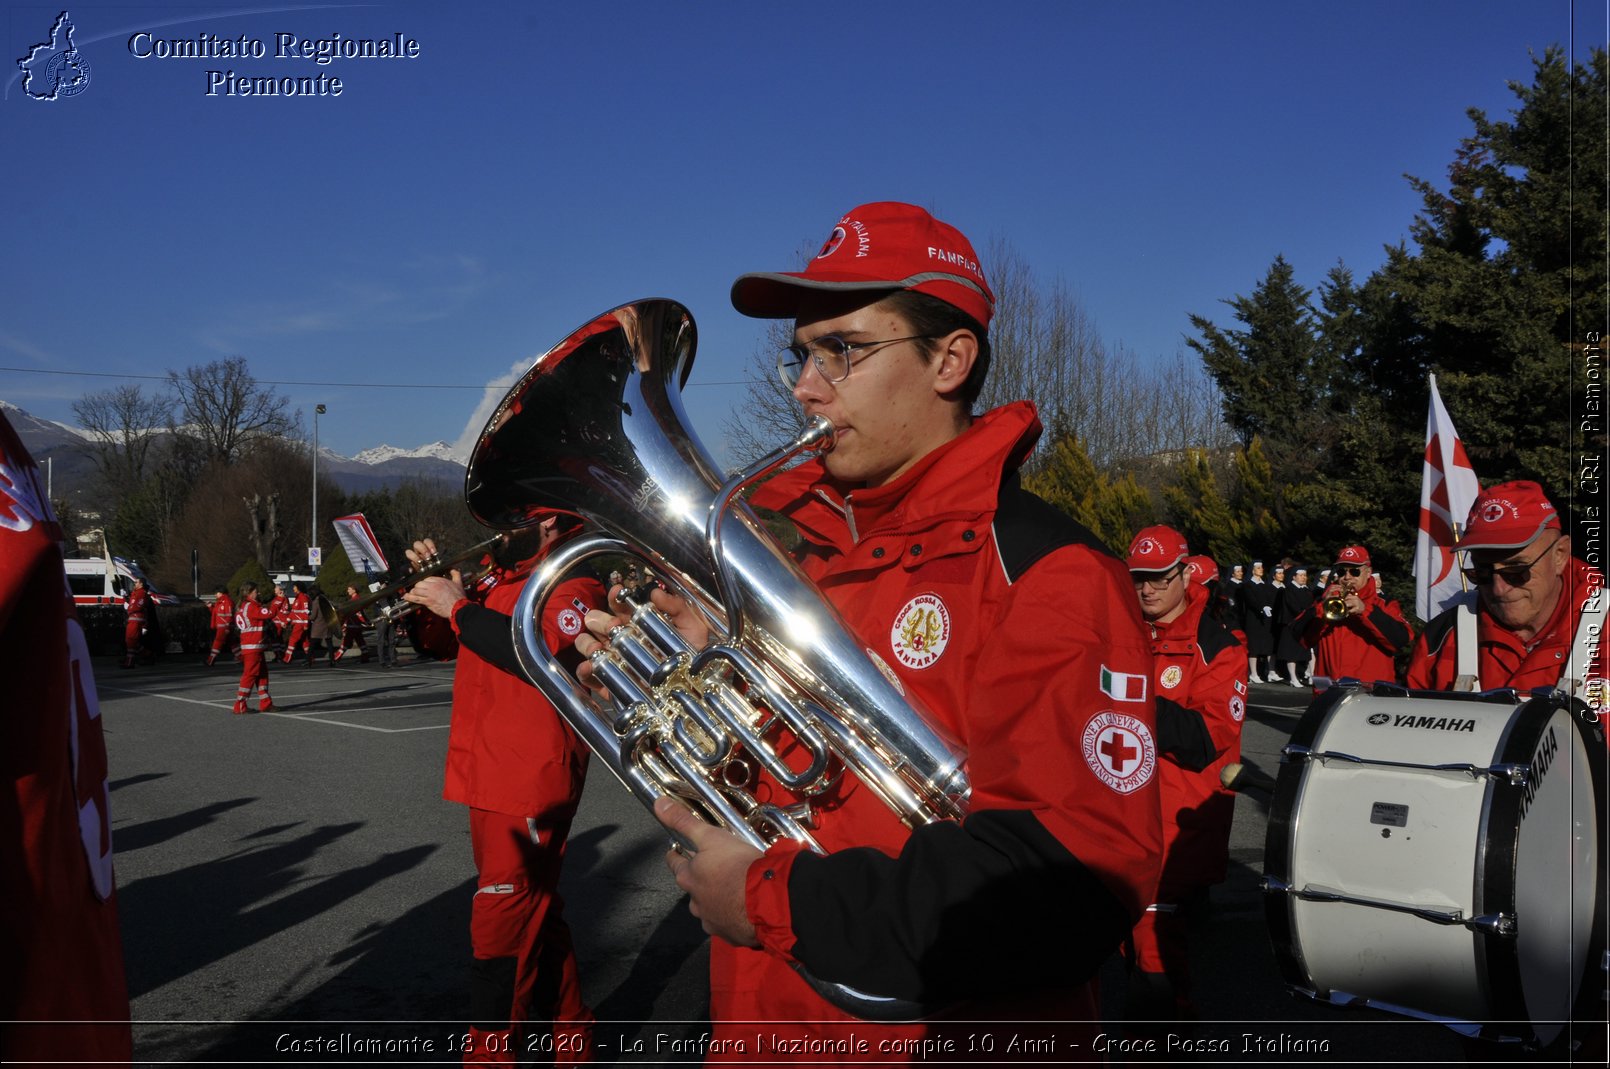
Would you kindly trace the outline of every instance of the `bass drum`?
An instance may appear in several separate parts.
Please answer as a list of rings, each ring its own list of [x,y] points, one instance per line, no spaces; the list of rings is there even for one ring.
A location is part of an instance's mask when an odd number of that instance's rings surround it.
[[[1267,830],[1263,886],[1269,932],[1287,985],[1301,995],[1336,1005],[1365,1006],[1447,1024],[1466,1034],[1543,1046],[1557,1039],[1583,994],[1602,1028],[1605,942],[1605,730],[1582,703],[1554,692],[1431,693],[1350,684],[1328,690],[1304,714],[1283,754]]]

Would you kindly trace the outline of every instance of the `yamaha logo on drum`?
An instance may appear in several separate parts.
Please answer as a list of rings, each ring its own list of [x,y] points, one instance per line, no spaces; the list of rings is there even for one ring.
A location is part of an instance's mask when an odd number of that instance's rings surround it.
[[[1367,716],[1367,723],[1374,726],[1404,727],[1428,730],[1466,732],[1475,732],[1477,723],[1475,719],[1452,717],[1442,717],[1407,714],[1392,715],[1382,712],[1376,712]]]

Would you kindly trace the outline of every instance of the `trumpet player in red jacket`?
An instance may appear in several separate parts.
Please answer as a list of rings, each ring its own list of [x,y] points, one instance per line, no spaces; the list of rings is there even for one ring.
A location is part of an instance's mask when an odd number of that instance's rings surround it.
[[[474,1019],[464,1061],[482,1063],[525,1062],[521,1052],[539,1048],[555,1065],[589,1061],[593,1014],[582,998],[573,948],[557,889],[568,833],[582,791],[589,753],[553,707],[519,672],[513,649],[510,616],[532,569],[572,524],[551,516],[530,530],[515,534],[494,553],[494,566],[466,591],[460,571],[423,579],[403,596],[435,614],[420,624],[432,654],[456,659],[444,798],[469,806],[471,844],[478,877],[471,912]],[[549,649],[567,648],[582,629],[585,614],[605,605],[605,592],[595,579],[576,577],[558,585],[542,610],[542,629]],[[413,562],[435,556],[435,544],[421,540],[408,555]]]
[[[1332,569],[1332,581],[1322,596],[1295,618],[1291,626],[1304,645],[1315,651],[1314,676],[1336,680],[1354,678],[1364,682],[1397,680],[1396,654],[1410,643],[1411,631],[1396,602],[1385,597],[1372,576],[1369,552],[1363,545],[1350,545],[1341,550]]]

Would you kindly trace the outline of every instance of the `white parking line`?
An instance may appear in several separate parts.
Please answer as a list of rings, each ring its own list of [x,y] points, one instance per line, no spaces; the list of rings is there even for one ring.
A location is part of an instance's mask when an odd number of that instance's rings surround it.
[[[387,727],[325,719],[327,715],[353,712],[353,710],[333,710],[328,713],[313,711],[299,713],[291,709],[277,709],[265,714],[255,712],[249,715],[262,715],[385,733],[405,733],[447,729],[449,725],[445,723],[403,728]],[[162,698],[166,700],[224,711],[232,708],[232,701],[204,700],[169,694],[103,685],[98,685],[98,692]],[[403,705],[382,705],[372,707],[371,711],[382,712],[421,708],[440,708],[446,703],[428,702]]]

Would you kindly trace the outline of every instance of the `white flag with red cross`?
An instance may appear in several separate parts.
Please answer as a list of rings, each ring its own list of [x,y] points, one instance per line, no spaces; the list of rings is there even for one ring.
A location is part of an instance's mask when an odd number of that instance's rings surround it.
[[[1434,374],[1429,376],[1430,397],[1418,532],[1413,570],[1417,582],[1416,613],[1427,622],[1446,610],[1463,591],[1455,550],[1455,528],[1464,522],[1480,489],[1479,481],[1441,399]]]

